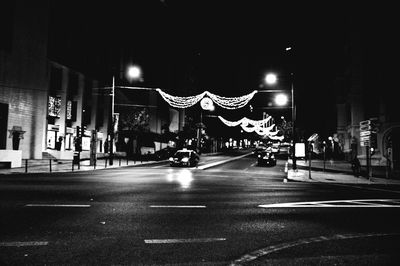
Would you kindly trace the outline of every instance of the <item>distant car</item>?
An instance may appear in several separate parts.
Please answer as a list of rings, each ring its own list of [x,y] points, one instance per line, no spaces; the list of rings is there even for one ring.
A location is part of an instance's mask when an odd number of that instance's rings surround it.
[[[280,144],[278,143],[274,143],[271,145],[271,149],[273,153],[279,153],[280,151]]]
[[[270,151],[262,151],[264,152],[260,152],[257,157],[257,162],[259,166],[267,165],[268,166],[275,166],[276,164],[276,159],[274,153]]]
[[[197,166],[200,159],[200,156],[193,150],[185,149],[181,149],[183,150],[178,150],[173,156],[169,158],[170,165],[173,166]]]
[[[267,147],[263,146],[257,146],[252,152],[253,155],[257,156],[262,152],[266,151],[267,149]]]

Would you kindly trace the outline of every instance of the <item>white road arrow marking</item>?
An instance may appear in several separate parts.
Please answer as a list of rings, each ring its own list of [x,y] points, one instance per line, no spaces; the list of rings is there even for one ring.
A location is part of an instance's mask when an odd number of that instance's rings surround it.
[[[342,200],[322,201],[300,202],[280,203],[272,204],[268,204],[258,205],[258,207],[265,208],[312,208],[323,207],[336,208],[334,207],[346,208],[350,207],[353,208],[358,207],[356,208],[371,207],[386,207],[395,208],[400,207],[400,199],[361,199],[357,200]]]

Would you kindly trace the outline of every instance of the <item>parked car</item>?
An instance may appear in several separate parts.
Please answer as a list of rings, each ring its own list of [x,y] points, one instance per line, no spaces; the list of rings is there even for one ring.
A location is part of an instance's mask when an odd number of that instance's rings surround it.
[[[267,165],[268,166],[275,166],[277,161],[276,160],[274,153],[270,151],[262,151],[264,152],[260,152],[257,157],[257,162],[259,166]]]
[[[181,149],[183,150],[178,150],[173,156],[169,158],[170,165],[173,166],[197,166],[200,159],[200,156],[193,150],[185,149]]]

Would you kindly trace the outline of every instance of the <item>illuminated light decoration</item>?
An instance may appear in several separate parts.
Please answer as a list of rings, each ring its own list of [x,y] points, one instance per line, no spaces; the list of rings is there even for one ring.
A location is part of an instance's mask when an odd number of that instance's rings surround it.
[[[224,97],[213,94],[207,91],[206,92],[206,93],[215,103],[224,108],[229,109],[236,109],[244,107],[253,97],[257,91],[258,90],[254,90],[254,91],[246,95],[245,95],[238,97]]]
[[[201,101],[200,103],[201,107],[205,110],[209,110],[210,111],[214,110],[214,105],[212,100],[208,97],[204,97]]]
[[[172,106],[178,108],[187,108],[193,106],[206,96],[207,96],[215,103],[224,108],[229,109],[236,109],[244,107],[253,97],[257,91],[255,90],[249,94],[237,97],[225,97],[216,95],[207,91],[197,95],[185,97],[173,96],[164,92],[160,89],[156,89],[160,94],[165,101]]]
[[[171,95],[164,92],[160,89],[156,89],[160,94],[165,101],[172,106],[178,108],[186,108],[190,107],[194,105],[198,102],[205,96],[206,92],[193,96],[184,97],[174,96]]]
[[[245,117],[237,121],[229,121],[220,116],[217,117],[226,125],[230,127],[232,127],[240,125],[241,127],[244,131],[249,133],[254,132],[261,136],[268,137],[271,139],[276,140],[283,140],[284,136],[276,136],[279,131],[278,130],[274,131],[272,131],[275,126],[275,124],[273,124],[269,126],[267,126],[269,121],[271,118],[271,116],[261,120],[252,120]]]

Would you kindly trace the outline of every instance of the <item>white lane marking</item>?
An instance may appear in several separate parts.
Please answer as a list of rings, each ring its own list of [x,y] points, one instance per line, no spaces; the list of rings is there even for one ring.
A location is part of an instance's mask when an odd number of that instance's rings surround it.
[[[150,205],[150,208],[206,208],[206,206],[204,205]]]
[[[391,190],[387,189],[383,189],[368,187],[364,187],[350,184],[346,184],[330,183],[332,185],[348,187],[350,187],[366,190],[370,190],[379,191],[395,193],[400,193],[400,191]]]
[[[25,207],[58,207],[75,208],[88,208],[92,206],[90,205],[82,205],[64,204],[26,204]]]
[[[348,239],[357,238],[370,237],[393,236],[397,236],[400,234],[391,234],[381,233],[383,234],[375,233],[369,234],[350,234],[342,235],[340,234],[329,237],[323,236],[305,239],[303,239],[296,241],[270,246],[260,249],[244,255],[240,258],[232,262],[231,262],[230,266],[243,265],[259,258],[278,251],[289,248],[306,244],[328,241]]]
[[[0,242],[0,247],[15,247],[32,246],[43,246],[48,245],[48,242],[46,241],[26,241],[22,242],[22,241],[20,242]]]
[[[398,199],[362,199],[358,200],[339,200],[325,201],[303,202],[294,202],[286,203],[268,204],[258,205],[258,207],[265,208],[298,208],[321,207],[327,207],[332,208],[337,207],[344,208],[349,207],[353,208],[355,207],[359,208],[368,207],[368,208],[375,207],[388,207],[393,208],[400,207],[400,203]]]
[[[224,241],[227,239],[225,238],[193,238],[189,239],[147,239],[143,241],[147,244],[165,244],[184,243],[203,243],[220,241]]]

